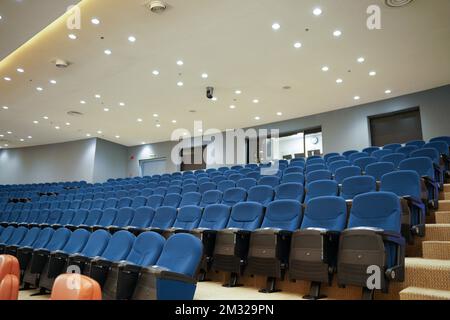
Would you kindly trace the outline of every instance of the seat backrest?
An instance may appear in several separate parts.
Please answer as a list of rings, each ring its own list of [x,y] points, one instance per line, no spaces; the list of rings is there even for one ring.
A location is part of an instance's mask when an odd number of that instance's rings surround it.
[[[221,203],[223,195],[223,194],[221,191],[217,190],[211,190],[204,193],[203,193],[201,202],[200,203],[200,207],[206,207],[210,205],[215,204]]]
[[[208,206],[204,209],[202,217],[200,222],[197,228],[202,228],[215,230],[219,230],[223,229],[227,225],[231,211],[231,207],[221,204],[213,204]]]
[[[28,231],[28,229],[24,227],[19,227],[15,229],[11,236],[6,242],[6,244],[11,245],[18,245],[23,239]]]
[[[337,196],[339,191],[339,187],[337,182],[333,180],[319,180],[308,184],[306,188],[306,194],[304,203],[306,203],[306,204],[312,199],[323,196]]]
[[[383,150],[392,150],[392,152],[395,152],[398,148],[402,147],[402,145],[398,143],[391,143],[393,144],[388,144],[384,146],[383,145]]]
[[[262,220],[264,211],[264,207],[260,204],[255,202],[240,202],[233,206],[230,218],[227,225],[227,228],[237,228],[247,230],[253,230],[257,228],[261,225]]]
[[[425,149],[430,148],[434,149],[439,152],[437,153],[440,155],[444,155],[448,156],[449,154],[449,145],[444,141],[433,141],[435,142],[430,142],[424,145],[423,148]]]
[[[188,205],[180,208],[177,215],[176,219],[173,225],[174,228],[178,228],[186,230],[191,230],[197,227],[199,223],[202,216],[202,208],[194,205]]]
[[[90,234],[90,235],[86,243],[86,244],[81,252],[84,256],[88,257],[92,257],[99,256],[103,253],[109,242],[111,238],[111,234],[105,230],[101,229],[100,229]]]
[[[163,187],[159,187],[153,190],[153,195],[156,195],[165,196],[167,192],[167,188]]]
[[[326,170],[327,168],[325,164],[313,164],[311,165],[307,165],[306,170],[305,168],[305,173],[308,174],[311,172],[313,172],[319,170]]]
[[[74,253],[78,253],[82,251],[88,240],[91,233],[88,231],[84,229],[78,229],[73,232],[65,245],[62,249],[64,252],[72,254]]]
[[[147,198],[152,195],[153,195],[153,189],[149,188],[144,188],[146,189],[141,190],[141,196],[147,197]]]
[[[360,158],[370,157],[369,153],[365,152],[356,152],[358,153],[354,153],[349,156],[348,160],[352,163],[356,160]]]
[[[113,234],[106,248],[100,257],[109,261],[121,261],[127,256],[131,249],[134,243],[135,239],[134,235],[127,231],[122,230]]]
[[[199,191],[199,193],[203,194],[208,191],[212,190],[216,190],[217,188],[217,187],[216,183],[212,182],[206,182],[201,184],[200,184],[198,189]]]
[[[378,159],[374,157],[368,156],[370,157],[365,157],[356,159],[353,163],[354,166],[358,166],[363,171],[365,171],[366,166],[370,164],[378,162]]]
[[[31,247],[37,249],[41,248],[45,248],[53,236],[55,232],[55,231],[53,228],[49,227],[46,228],[45,228],[40,231],[38,236],[34,243],[33,243]]]
[[[75,201],[71,201],[69,208],[70,209],[76,210],[80,208],[81,204],[81,201],[79,200],[73,200]]]
[[[341,155],[337,155],[335,156],[329,157],[327,161],[327,164],[330,165],[331,163],[343,160],[347,160],[347,158],[345,156]]]
[[[399,169],[402,170],[411,170],[415,171],[422,177],[428,177],[433,180],[435,180],[435,175],[434,171],[433,162],[430,158],[426,157],[418,157],[416,158],[411,158],[404,160],[400,163]]]
[[[41,229],[37,227],[33,227],[35,228],[29,229],[26,233],[26,234],[19,244],[20,247],[27,247],[25,246],[31,247],[33,244],[37,239],[41,230]]]
[[[134,216],[132,220],[129,224],[130,226],[142,228],[148,227],[153,219],[155,212],[155,210],[150,207],[143,206],[136,209],[135,208]]]
[[[394,193],[400,197],[407,196],[411,196],[415,198],[420,200],[422,198],[421,183],[420,177],[416,171],[408,170],[401,170],[386,174],[382,177],[381,182],[380,191],[390,192]]]
[[[287,173],[289,174],[284,174],[281,181],[281,184],[286,183],[291,183],[289,182],[304,184],[305,180],[305,178],[303,174],[299,173]]]
[[[303,167],[295,166],[291,166],[283,170],[283,176],[289,174],[303,174],[304,170]]]
[[[425,146],[425,141],[421,140],[413,140],[415,141],[410,141],[405,144],[405,146],[416,146],[418,148],[422,148],[424,144]]]
[[[394,151],[390,149],[384,149],[380,150],[373,152],[371,156],[376,158],[379,161],[381,158],[382,157],[388,154],[394,153]]]
[[[201,240],[190,234],[184,233],[180,233],[172,236],[166,241],[161,254],[156,264],[157,265],[168,269],[174,272],[193,277],[195,274],[202,257],[203,251],[203,246]]]
[[[233,174],[229,175],[228,179],[233,181],[237,183],[240,180],[245,178],[245,175],[238,173]]]
[[[90,210],[83,224],[89,226],[97,225],[98,224],[101,217],[102,217],[103,211],[99,209],[93,209],[95,210]]]
[[[13,300],[18,300],[19,290],[19,279],[20,278],[15,275],[11,274],[6,274],[0,282],[0,301]]]
[[[231,206],[235,205],[237,203],[245,201],[247,197],[247,193],[245,189],[241,188],[232,188],[226,190],[223,195],[222,204],[225,204]]]
[[[257,181],[255,179],[251,178],[243,178],[239,180],[238,180],[236,184],[237,187],[242,188],[248,191],[251,188],[257,185]]]
[[[91,209],[103,209],[103,208],[105,204],[105,200],[103,199],[97,199],[95,200],[94,200],[92,204]]]
[[[331,171],[327,170],[317,170],[307,174],[306,179],[307,183],[308,183],[320,180],[330,180],[332,179],[332,175]],[[284,177],[283,180],[284,182]]]
[[[346,166],[348,167],[343,167],[336,170],[335,175],[335,180],[340,184],[342,184],[343,180],[349,177],[358,176],[360,176],[362,173],[361,168],[357,166]]]
[[[295,200],[301,202],[303,201],[304,195],[304,188],[302,184],[296,183],[285,183],[280,185],[275,188],[275,196],[274,200]]]
[[[346,160],[339,160],[341,161],[336,161],[329,164],[328,169],[334,174],[340,168],[344,167],[351,166],[351,165],[350,161]]]
[[[129,225],[134,216],[134,209],[129,207],[125,207],[120,209],[119,209],[112,225],[120,227],[124,227]]]
[[[396,153],[400,153],[405,155],[407,157],[405,158],[409,157],[412,152],[419,149],[420,148],[414,145],[406,145],[403,147],[401,147],[396,150]]]
[[[198,190],[198,185],[193,183],[189,183],[189,184],[184,185],[182,189],[182,194],[184,194],[192,192],[197,192]]]
[[[56,224],[60,221],[63,211],[59,209],[51,210],[46,221],[46,223],[50,225],[55,224]]]
[[[105,202],[103,209],[105,209],[116,208],[117,206],[117,201],[119,201],[115,198],[108,198]]]
[[[301,225],[301,229],[314,228],[321,228],[334,231],[341,231],[345,229],[347,218],[347,206],[345,201],[343,198],[334,196],[324,196],[322,197],[316,198],[309,201],[304,212],[303,220]]]
[[[377,181],[380,181],[383,175],[390,172],[395,171],[395,167],[393,163],[391,162],[376,162],[378,163],[374,163],[367,166],[365,172],[366,175],[374,177]]]
[[[388,192],[372,192],[359,195],[354,198],[348,222],[348,228],[363,227],[368,227],[379,228],[388,231],[399,233],[401,232],[401,218],[402,212],[399,198],[396,194]]]
[[[123,197],[125,198],[121,198],[118,202],[117,205],[117,209],[118,209],[126,207],[130,207],[132,202],[132,199],[127,197]]]
[[[407,158],[405,154],[401,153],[391,153],[393,154],[386,155],[382,157],[381,156],[380,162],[389,162],[393,163],[395,168],[398,168],[401,161],[405,160]]]
[[[181,194],[182,190],[181,186],[173,185],[168,187],[167,192],[169,194]]]
[[[116,209],[108,209],[104,210],[98,223],[99,226],[108,226],[113,225],[113,223],[116,218],[118,210]]]
[[[325,154],[323,158],[325,161],[325,163],[329,163],[328,162],[331,157],[337,156],[340,156],[340,154],[335,152],[331,153],[329,153]],[[292,163],[292,160],[291,161]]]
[[[274,191],[272,187],[264,185],[259,185],[253,187],[248,190],[248,194],[247,201],[256,202],[260,203],[264,206],[266,206],[273,200],[274,196]]]
[[[102,294],[100,285],[94,280],[86,276],[79,274],[61,274],[56,278],[52,288],[50,300],[102,300]],[[76,283],[76,286],[69,286],[68,283],[72,284]]]
[[[191,205],[196,206],[200,203],[202,196],[200,193],[196,192],[190,192],[185,194],[184,194],[180,203],[179,207],[189,206]]]
[[[277,176],[261,176],[261,177],[258,182],[258,185],[265,185],[270,186],[273,188],[274,188],[279,185],[280,181],[280,178]]]
[[[44,248],[50,251],[54,251],[59,250],[64,247],[70,237],[72,233],[71,231],[66,228],[60,228],[54,232],[50,240],[46,245]]]
[[[92,200],[88,199],[84,200],[83,200],[80,206],[81,209],[85,209],[87,210],[91,209],[92,204]]]
[[[235,188],[235,182],[230,180],[224,180],[219,182],[217,188],[222,192],[224,192],[229,189],[234,188]]]
[[[151,195],[153,196],[148,197],[147,202],[147,206],[152,208],[156,210],[157,208],[161,206],[164,200],[164,197],[160,195]]]
[[[178,208],[179,205],[181,201],[182,197],[180,194],[172,193],[174,194],[168,194],[166,195],[162,204],[162,206],[168,206],[176,208]]]
[[[375,178],[371,176],[360,176],[350,177],[343,180],[342,186],[341,195],[344,199],[349,200],[353,199],[357,195],[369,192],[375,192],[377,187]]]
[[[277,200],[270,203],[267,207],[261,227],[262,228],[276,228],[290,231],[294,231],[298,228],[301,221],[302,215],[302,211],[301,202],[294,200]]]
[[[436,137],[431,139],[430,142],[442,141],[447,143],[450,147],[450,136],[439,136],[441,137]]]
[[[379,147],[371,146],[373,147],[368,147],[362,150],[362,152],[365,152],[369,154],[369,156],[372,155],[373,152],[380,150],[380,148]]]
[[[66,225],[71,224],[77,210],[68,209],[63,211],[60,219],[58,223],[58,224],[62,225]],[[80,210],[79,208],[78,210]]]
[[[357,153],[360,151],[354,150],[349,150],[342,153],[342,155],[348,159],[350,155],[355,154],[353,153]]]
[[[150,227],[162,229],[164,230],[172,227],[177,215],[177,209],[172,207],[163,206],[156,209],[154,217],[150,225]]]
[[[147,199],[147,198],[142,196],[138,196],[133,199],[131,207],[135,209],[146,205]]]
[[[136,238],[132,247],[126,259],[125,260],[136,265],[144,267],[154,265],[157,261],[162,251],[163,247],[165,243],[165,239],[159,234],[155,232],[143,232]]]

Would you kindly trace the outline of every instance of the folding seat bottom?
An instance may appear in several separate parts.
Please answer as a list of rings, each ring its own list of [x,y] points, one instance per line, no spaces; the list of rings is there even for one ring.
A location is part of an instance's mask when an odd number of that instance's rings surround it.
[[[114,263],[108,273],[108,275],[104,285],[102,291],[103,300],[128,300],[132,298],[139,276],[142,267],[136,265],[123,263]]]

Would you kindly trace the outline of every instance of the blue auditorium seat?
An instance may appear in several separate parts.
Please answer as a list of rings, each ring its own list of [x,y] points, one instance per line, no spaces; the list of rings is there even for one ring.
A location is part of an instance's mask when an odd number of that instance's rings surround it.
[[[88,215],[83,223],[77,226],[77,227],[82,228],[89,229],[95,225],[97,225],[99,222],[102,216],[103,212],[103,210],[97,209],[93,209],[95,210],[90,210]],[[68,228],[71,228],[71,226],[68,226]]]
[[[212,190],[216,190],[217,188],[217,184],[213,182],[205,182],[207,183],[200,184],[198,189],[199,193],[203,194],[208,191]]]
[[[302,184],[294,183],[285,183],[280,185],[275,188],[275,196],[274,200],[295,200],[299,202],[303,202],[304,192],[304,188]]]
[[[106,229],[111,233],[115,232],[129,225],[132,220],[133,219],[135,210],[133,208],[127,207],[123,207],[125,208],[118,209],[116,216],[114,220],[111,224],[106,226]]]
[[[126,207],[130,207],[132,203],[132,199],[127,197],[119,199],[118,204],[117,202],[117,207],[115,208],[120,209]]]
[[[179,205],[180,208],[186,206],[198,206],[201,200],[202,196],[200,193],[196,192],[191,192],[183,195],[182,199]]]
[[[167,207],[163,206],[156,209],[155,212],[154,216],[152,221],[147,229],[149,231],[156,231],[160,233],[164,230],[171,228],[176,218],[177,214],[177,209],[172,207]]]
[[[115,198],[108,198],[105,202],[103,209],[109,209],[116,208],[118,200]]]
[[[276,176],[261,176],[261,177],[258,182],[258,185],[267,185],[273,187],[271,188],[275,188],[280,182],[280,178]]]
[[[341,196],[342,197],[347,200],[351,200],[357,195],[369,192],[374,192],[377,190],[377,186],[375,178],[371,176],[365,175],[367,176],[359,176],[351,177],[344,179],[342,183]]]
[[[380,148],[379,147],[371,146],[373,147],[368,147],[362,150],[362,152],[365,152],[369,154],[369,156],[371,156],[373,152],[380,150]]]
[[[325,164],[314,164],[310,165],[307,165],[305,169],[305,172],[307,175],[312,172],[319,170],[326,170],[327,168]]]
[[[335,175],[335,179],[338,184],[342,184],[343,180],[350,177],[359,176],[362,174],[361,168],[357,166],[346,166],[348,167],[343,167],[336,170]]]
[[[332,180],[332,172],[328,170],[319,170],[311,172],[306,176],[306,179],[307,183],[308,183],[320,180]]]
[[[167,188],[163,187],[159,187],[153,190],[153,195],[156,195],[165,196],[167,192]]]
[[[168,231],[176,231],[180,230],[189,231],[193,229],[197,228],[202,216],[202,208],[195,205],[188,205],[180,208],[178,212],[177,216],[173,225]]]
[[[148,227],[151,223],[153,219],[155,214],[155,210],[149,207],[147,207],[143,206],[136,209],[135,210],[133,218],[128,225],[124,229],[131,232],[136,233]]]
[[[290,173],[288,174],[284,174],[282,178],[280,183],[288,183],[290,182],[304,184],[305,182],[305,178],[303,174],[297,173]]]
[[[169,186],[167,189],[167,194],[181,194],[182,190],[183,189],[179,186]]]
[[[223,193],[222,204],[225,204],[229,206],[233,206],[238,203],[246,201],[247,195],[247,193],[245,189],[241,188],[231,188],[229,189],[228,189]]]
[[[216,176],[212,178],[212,181],[218,185],[221,182],[227,180],[227,178],[225,176],[221,175],[220,176]]]
[[[162,205],[163,201],[164,201],[164,197],[159,195],[153,195],[149,197],[148,197],[146,206],[153,208],[155,210]]]
[[[339,248],[337,272],[337,281],[339,286],[350,285],[363,288],[362,297],[366,299],[373,299],[374,289],[367,288],[367,266],[372,265],[378,266],[382,272],[383,278],[380,282],[381,290],[387,290],[390,281],[404,281],[404,256],[405,240],[401,235],[401,221],[402,213],[400,201],[396,194],[388,192],[373,192],[359,195],[354,198],[348,221],[347,229],[341,233]]]
[[[338,161],[335,161],[329,164],[328,169],[334,174],[340,168],[344,167],[351,166],[351,162],[347,160],[342,160]]]
[[[262,275],[267,277],[267,282],[266,287],[261,291],[268,293],[276,291],[275,284],[276,279],[281,279],[288,263],[291,235],[299,226],[302,219],[302,207],[300,202],[293,200],[277,200],[272,202],[268,205],[260,228],[251,233],[249,247],[249,251],[245,273],[249,275]]]
[[[283,176],[289,174],[303,174],[304,170],[303,167],[298,167],[293,166],[286,168],[283,172]]]
[[[419,149],[420,148],[414,145],[406,145],[406,146],[398,148],[395,152],[397,153],[401,153],[405,155],[407,159],[409,156],[410,158],[410,154],[414,151]]]
[[[319,197],[326,196],[337,196],[339,191],[339,187],[337,182],[333,180],[320,180],[313,182],[309,183],[306,187],[306,194],[304,202],[306,205],[312,199]]]
[[[418,148],[422,148],[424,144],[425,146],[425,141],[421,140],[413,140],[415,141],[410,141],[405,144],[405,146],[416,146]]]
[[[153,195],[153,189],[147,188],[143,189],[141,192],[141,196],[147,197],[147,198],[152,195]]]
[[[394,154],[398,148],[402,147],[402,145],[398,143],[391,143],[393,144],[388,144],[384,146],[383,145],[383,150],[391,150]]]
[[[251,188],[257,185],[257,180],[250,178],[245,178],[238,180],[236,184],[236,187],[242,188],[248,191]]]
[[[248,190],[248,194],[247,201],[256,202],[260,203],[264,206],[266,206],[273,200],[274,196],[274,191],[272,187],[263,185],[259,185],[253,187]]]
[[[311,286],[309,295],[304,296],[305,299],[319,299],[325,297],[320,294],[321,283],[330,284],[332,280],[333,274],[336,269],[337,261],[339,236],[346,226],[347,216],[347,208],[345,200],[340,197],[328,196],[312,199],[306,207],[301,225],[299,230],[293,233],[291,243],[291,252],[289,260],[289,278],[293,280],[302,280],[311,281]]]
[[[90,209],[103,209],[105,204],[105,200],[101,199],[97,199],[95,200],[94,200]]]
[[[198,190],[198,185],[196,184],[190,183],[185,185],[184,185],[182,189],[182,193],[183,195],[187,193],[193,192],[197,192]]]
[[[377,181],[381,181],[382,176],[387,173],[389,173],[393,171],[395,171],[395,167],[393,163],[391,162],[376,162],[378,163],[371,164],[366,167],[365,173],[366,175],[374,177]]]
[[[228,179],[234,181],[236,183],[240,180],[246,177],[245,176],[245,175],[237,173],[229,175]]]
[[[192,300],[194,296],[196,288],[196,283],[195,274],[202,258],[203,247],[201,241],[192,235],[182,233],[171,236],[166,242],[159,258],[155,266],[142,269],[132,300]],[[149,290],[148,283],[155,283],[156,290],[152,290],[149,296]]]
[[[117,209],[107,209],[103,210],[102,214],[97,224],[89,228],[93,231],[113,225],[113,223],[116,218],[118,211]]]
[[[354,163],[354,161],[361,158],[365,158],[370,156],[369,153],[365,152],[356,152],[358,153],[354,153],[349,156],[348,159],[351,163]]]
[[[379,161],[381,158],[382,157],[389,154],[390,154],[395,152],[390,149],[381,149],[383,150],[374,151],[371,156],[376,158]]]
[[[18,245],[23,239],[26,235],[28,231],[28,228],[24,227],[13,228],[15,229],[13,231],[6,241],[2,242],[0,242],[0,254],[4,253],[6,247],[10,245]]]
[[[228,222],[231,210],[231,207],[221,204],[211,204],[205,208],[199,224],[198,229],[220,230],[225,228]]]
[[[335,153],[329,153],[324,155],[323,159],[324,159],[326,164],[330,163],[329,162],[329,159],[336,156],[341,156],[339,155],[341,154],[337,153],[333,152]]]
[[[217,190],[211,190],[204,193],[203,193],[201,201],[199,206],[202,207],[206,207],[213,204],[217,204],[221,203],[223,195],[223,194],[221,191]]]
[[[397,169],[399,166],[400,162],[406,159],[407,158],[405,154],[401,153],[391,153],[393,154],[386,155],[382,157],[381,156],[380,162],[389,162],[393,163],[395,168]]]
[[[306,167],[308,167],[310,165],[321,164],[325,164],[325,160],[322,158],[312,158],[310,156],[306,162]]]
[[[142,196],[138,196],[134,198],[130,207],[135,209],[146,205],[147,201],[147,198]]]
[[[182,196],[179,194],[173,193],[175,194],[168,194],[166,195],[162,204],[162,206],[169,206],[174,208],[178,208],[180,203],[182,199]]]
[[[362,158],[356,159],[353,163],[353,165],[360,167],[363,172],[365,172],[365,167],[366,169],[367,165],[378,162],[378,159],[374,157],[364,157]]]

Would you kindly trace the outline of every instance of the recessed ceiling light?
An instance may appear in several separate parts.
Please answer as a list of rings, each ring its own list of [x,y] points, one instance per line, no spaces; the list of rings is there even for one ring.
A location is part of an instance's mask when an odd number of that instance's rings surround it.
[[[17,68],[17,72],[22,73],[24,73],[24,69],[22,68]]]
[[[204,73],[200,76],[204,79],[208,78],[208,74],[206,73]]]
[[[43,116],[43,119],[48,120],[50,118],[47,116]]]
[[[96,93],[95,98],[100,99],[101,97],[101,95],[97,94]]]
[[[35,124],[36,124],[40,123],[36,120],[32,122]]]
[[[7,81],[11,81],[11,78],[9,77],[4,77],[4,80]]]
[[[296,42],[295,44],[294,42],[294,47],[297,48],[297,49],[302,47],[302,43],[298,42]]]
[[[184,62],[182,60],[178,60],[177,63],[178,66],[180,66],[184,65]]]
[[[333,36],[338,37],[339,37],[343,34],[342,33],[340,30],[336,30],[333,32]]]
[[[31,139],[32,139],[32,136],[29,136],[26,138]]]
[[[120,139],[120,136],[118,135],[116,135],[115,138]]]
[[[153,70],[152,73],[152,74],[156,76],[160,74],[161,73],[157,70]]]
[[[360,100],[360,96],[354,96],[354,100]]]
[[[357,59],[358,63],[362,63],[366,60],[365,59],[364,57],[360,57]]]
[[[329,71],[329,67],[327,66],[323,66],[322,69],[323,72],[325,72]]]
[[[10,109],[6,106],[1,107],[5,110],[6,110]]]
[[[174,124],[177,123],[177,120],[172,120],[173,125]]]
[[[22,138],[19,140],[22,142],[26,141]]]
[[[258,99],[254,99],[253,102],[254,103],[256,104],[260,102],[259,101]]]
[[[100,24],[100,20],[97,18],[92,18],[91,21],[92,24],[96,25]]]
[[[102,134],[102,131],[100,130],[96,132],[99,134]]]
[[[11,135],[13,133],[11,131],[7,131],[7,134]]]
[[[369,74],[371,76],[375,76],[377,73],[374,71],[370,71]]]
[[[157,126],[158,128],[162,126],[160,124],[156,124],[156,128]]]
[[[261,117],[257,116],[253,119],[258,120],[260,120],[260,118]]]
[[[119,106],[125,106],[125,103],[123,102],[119,102]]]
[[[55,129],[58,130],[61,128],[59,126],[55,126]]]
[[[142,145],[145,145],[147,143],[145,142],[141,142]]]
[[[185,84],[183,82],[179,81],[177,84],[177,86],[181,87]]]
[[[53,79],[49,81],[51,84],[56,84],[57,83],[55,79],[54,81]]]
[[[322,13],[322,9],[317,7],[317,9],[316,7],[313,11],[313,14],[316,16],[320,16]]]
[[[65,123],[66,126],[70,126],[71,124],[68,122]]]
[[[279,23],[273,23],[272,25],[272,29],[275,30],[279,30],[281,26],[280,25]]]
[[[235,94],[239,95],[243,92],[241,90],[237,90],[236,89]]]
[[[77,36],[74,34],[69,34],[68,37],[73,40],[77,39]]]
[[[219,100],[218,99],[217,97],[214,97],[210,100],[215,101]]]
[[[5,148],[6,147],[10,146],[8,144],[4,144]]]
[[[2,134],[0,134],[0,137],[4,137],[4,135]]]
[[[87,137],[91,137],[91,134],[89,133],[86,134]]]
[[[113,52],[109,49],[105,49],[107,50],[104,50],[104,53],[107,55],[111,55],[112,53]]]
[[[80,104],[86,104],[86,103],[83,99],[82,101],[81,99]]]
[[[393,92],[389,89],[388,89],[384,92],[387,94],[391,94]]]
[[[230,105],[229,107],[230,109],[234,109],[237,107],[234,105]]]
[[[37,87],[36,90],[39,91],[43,91],[43,88],[41,87]]]
[[[153,117],[157,118],[159,115],[155,113],[154,115],[153,113]]]
[[[109,112],[111,110],[109,108],[105,108],[103,109],[105,112]]]
[[[341,82],[342,84],[343,80],[339,78],[339,79],[336,80],[336,83],[340,84]]]
[[[282,112],[277,112],[277,116],[282,116]]]
[[[137,121],[138,122],[143,122],[143,119],[142,118],[138,118]]]
[[[128,41],[133,43],[134,41],[135,43],[136,39],[134,36],[129,36],[128,39]]]

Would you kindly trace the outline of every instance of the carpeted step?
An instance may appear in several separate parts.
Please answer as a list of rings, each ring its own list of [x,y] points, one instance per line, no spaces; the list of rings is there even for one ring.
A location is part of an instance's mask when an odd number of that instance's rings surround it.
[[[450,290],[450,260],[441,260],[417,258],[407,258],[405,262],[406,268],[405,281],[404,285],[408,287],[412,286],[413,287],[427,288],[441,290]]]
[[[400,299],[403,300],[450,300],[450,291],[446,290],[438,290],[425,288],[415,287],[408,287],[400,292]]]
[[[436,223],[439,224],[450,224],[450,211],[437,211],[436,213],[435,211],[435,215]]]
[[[439,203],[439,211],[450,211],[450,200],[440,200]]]
[[[450,193],[450,184],[445,184],[444,187],[444,192],[446,193]]]
[[[428,259],[433,259],[450,260],[450,241],[425,241],[422,243],[423,249],[423,258]]]
[[[422,241],[450,241],[450,224],[427,224],[426,227],[426,233],[424,238],[422,238]]]

